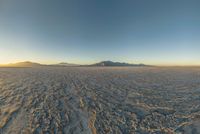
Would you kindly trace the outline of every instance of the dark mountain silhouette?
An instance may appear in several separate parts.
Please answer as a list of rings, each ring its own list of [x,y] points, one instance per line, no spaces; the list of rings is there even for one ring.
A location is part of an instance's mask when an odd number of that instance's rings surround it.
[[[90,65],[93,66],[147,66],[149,65],[141,64],[131,64],[123,62],[119,62],[107,61],[103,61],[95,64]]]

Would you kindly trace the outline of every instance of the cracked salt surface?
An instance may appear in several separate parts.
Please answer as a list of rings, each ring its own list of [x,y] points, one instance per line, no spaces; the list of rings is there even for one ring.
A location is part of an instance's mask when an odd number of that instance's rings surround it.
[[[133,67],[74,67],[42,67],[38,68],[0,68],[0,133],[5,134],[28,134],[32,133],[37,134],[45,133],[87,134],[109,134],[156,133],[160,134],[177,133],[196,134],[200,133],[200,68],[185,67],[175,68],[143,67],[139,68]]]

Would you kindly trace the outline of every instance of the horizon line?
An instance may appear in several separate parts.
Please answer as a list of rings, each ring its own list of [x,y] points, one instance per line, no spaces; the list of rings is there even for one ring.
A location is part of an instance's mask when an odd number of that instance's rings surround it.
[[[6,63],[0,63],[0,67],[4,66],[13,65],[19,63],[23,63],[27,62],[34,63],[42,65],[54,65],[62,63],[70,64],[79,65],[90,65],[106,61],[118,62],[120,61],[105,60],[101,60],[101,61],[88,64],[70,63],[72,62],[62,62],[48,63],[49,64],[41,62],[37,62],[29,60],[25,60],[23,61],[14,62]],[[200,64],[152,64],[138,63],[122,62],[119,63],[137,64],[143,64],[148,66],[163,67],[200,67]]]

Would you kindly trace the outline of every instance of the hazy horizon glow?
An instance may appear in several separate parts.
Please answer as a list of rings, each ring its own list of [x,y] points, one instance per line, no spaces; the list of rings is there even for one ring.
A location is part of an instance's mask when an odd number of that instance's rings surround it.
[[[82,64],[88,64],[105,60],[109,60],[133,63],[141,63],[155,65],[200,65],[200,14],[200,0],[170,0],[166,1],[156,0],[123,0],[87,0],[83,1],[79,0],[50,0],[46,1],[36,0],[0,0],[0,64],[10,63],[24,61],[30,61],[48,64],[63,62]]]

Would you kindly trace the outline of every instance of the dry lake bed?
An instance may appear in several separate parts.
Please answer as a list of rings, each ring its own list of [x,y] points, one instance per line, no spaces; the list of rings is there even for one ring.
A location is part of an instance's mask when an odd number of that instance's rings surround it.
[[[147,134],[151,133],[158,134],[171,134],[175,133],[186,134],[200,134],[200,68],[194,67],[40,67],[38,68],[0,68],[0,134],[90,134]]]

